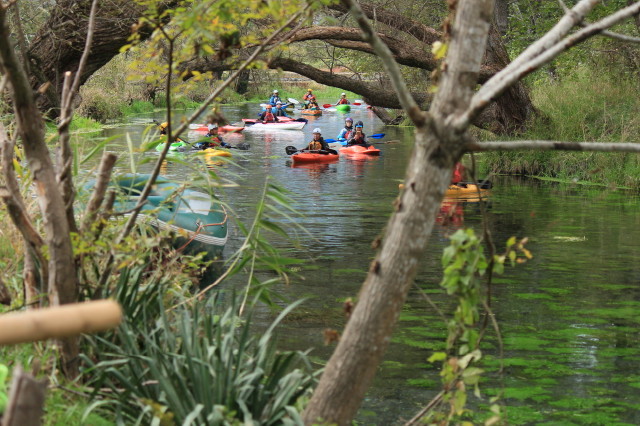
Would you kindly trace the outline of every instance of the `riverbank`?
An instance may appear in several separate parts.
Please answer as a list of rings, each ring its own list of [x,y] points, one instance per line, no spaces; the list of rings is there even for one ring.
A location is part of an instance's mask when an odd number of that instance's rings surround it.
[[[532,88],[531,93],[534,104],[540,113],[532,122],[526,132],[517,138],[521,140],[549,140],[583,142],[640,142],[640,88],[637,82],[630,78],[598,75],[584,71],[556,82],[539,82]],[[640,190],[640,157],[634,154],[579,152],[522,151],[518,152],[491,152],[482,156],[488,170],[496,174],[524,175],[575,183],[584,183],[612,187],[622,187]]]

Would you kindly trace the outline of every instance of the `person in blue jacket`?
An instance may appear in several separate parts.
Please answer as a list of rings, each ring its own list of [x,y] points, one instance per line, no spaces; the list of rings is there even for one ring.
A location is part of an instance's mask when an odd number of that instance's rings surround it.
[[[278,117],[288,117],[286,110],[287,105],[283,105],[281,101],[277,101],[276,104],[275,108],[273,112]]]
[[[353,135],[355,131],[354,132],[353,124],[353,120],[350,116],[345,119],[345,126],[341,131],[336,138],[338,140],[349,140]]]
[[[278,101],[282,102],[281,98],[279,96],[278,90],[274,90],[269,100],[269,104],[273,107],[275,107]]]

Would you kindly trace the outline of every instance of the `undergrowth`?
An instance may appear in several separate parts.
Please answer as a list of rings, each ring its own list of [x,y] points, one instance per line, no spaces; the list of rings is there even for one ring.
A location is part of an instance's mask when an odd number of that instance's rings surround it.
[[[568,77],[553,82],[539,81],[533,86],[531,94],[534,104],[540,113],[530,124],[527,131],[517,138],[524,140],[546,140],[584,142],[638,142],[640,138],[640,84],[632,79],[596,73],[592,70],[583,69]],[[611,186],[621,186],[640,189],[640,159],[634,154],[552,151],[521,151],[523,152],[486,153],[487,164],[495,173],[531,175],[578,182],[585,181]]]

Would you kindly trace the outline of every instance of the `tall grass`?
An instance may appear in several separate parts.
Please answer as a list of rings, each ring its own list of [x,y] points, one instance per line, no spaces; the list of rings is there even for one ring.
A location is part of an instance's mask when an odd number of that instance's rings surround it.
[[[90,384],[95,390],[96,406],[111,409],[122,422],[140,424],[301,424],[296,404],[313,383],[312,369],[306,354],[298,352],[276,353],[272,341],[272,333],[275,326],[296,304],[290,305],[261,337],[251,337],[250,320],[237,317],[235,305],[223,310],[218,303],[197,303],[193,306],[166,313],[162,298],[155,300],[161,314],[157,322],[124,323],[117,332],[118,339],[114,342],[96,339],[96,343],[102,348],[98,353],[98,362],[86,357],[89,376],[94,378]]]
[[[531,123],[527,132],[518,139],[602,142],[640,142],[640,85],[636,80],[601,74],[583,68],[571,76],[555,82],[537,83],[532,90],[532,100],[541,113]],[[498,173],[534,175],[555,178],[563,180],[586,181],[605,185],[640,188],[640,161],[635,154],[570,152],[524,152],[491,153],[486,155],[487,165]]]

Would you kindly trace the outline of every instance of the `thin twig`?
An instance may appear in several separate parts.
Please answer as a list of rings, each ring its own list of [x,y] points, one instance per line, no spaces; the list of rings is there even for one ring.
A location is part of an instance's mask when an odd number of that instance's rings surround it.
[[[411,426],[415,424],[423,417],[437,404],[441,402],[444,395],[444,391],[440,391],[421,411],[417,413],[414,417],[404,424],[404,426]]]

